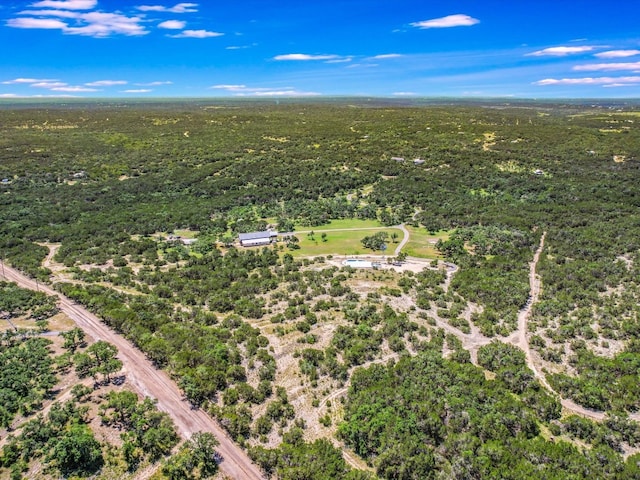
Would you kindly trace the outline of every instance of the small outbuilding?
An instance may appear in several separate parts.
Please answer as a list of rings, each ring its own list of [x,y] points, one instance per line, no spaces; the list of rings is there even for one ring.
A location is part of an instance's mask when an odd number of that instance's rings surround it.
[[[382,265],[378,262],[373,262],[368,260],[356,259],[345,259],[341,264],[346,267],[357,268],[368,268],[379,269]]]
[[[256,232],[240,233],[239,238],[240,244],[244,247],[258,246],[271,244],[277,240],[278,232],[267,230],[268,231]]]

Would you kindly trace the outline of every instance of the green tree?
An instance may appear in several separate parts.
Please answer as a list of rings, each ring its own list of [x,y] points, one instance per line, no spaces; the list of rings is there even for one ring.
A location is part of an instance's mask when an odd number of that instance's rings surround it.
[[[212,476],[217,472],[218,468],[217,460],[219,456],[215,448],[220,444],[212,433],[206,432],[198,432],[191,437],[189,448],[191,448],[193,460],[195,467],[199,472],[201,478],[206,478]]]
[[[55,443],[48,457],[48,461],[53,461],[57,467],[64,476],[70,476],[74,475],[83,476],[88,476],[97,472],[102,466],[104,462],[100,443],[95,438],[90,429],[86,425],[74,424]]]
[[[71,392],[76,401],[81,401],[90,395],[93,391],[93,389],[84,385],[80,383],[72,386]]]
[[[103,422],[109,425],[115,425],[120,428],[131,429],[136,416],[141,413],[144,414],[139,407],[137,395],[133,392],[126,390],[118,392],[116,391],[109,392],[106,403],[101,405],[100,412]]]
[[[366,248],[373,250],[382,250],[386,248],[386,244],[388,237],[388,233],[383,231],[382,232],[378,232],[373,235],[364,237],[361,241],[362,245]]]
[[[163,473],[171,480],[197,480],[209,478],[216,474],[218,470],[217,460],[219,457],[215,449],[218,445],[218,442],[214,435],[208,432],[198,432],[193,435],[190,440],[183,445],[178,453],[169,459],[162,469]]]
[[[76,366],[76,370],[81,378],[90,375],[97,380],[98,375],[102,375],[106,382],[110,382],[110,375],[122,369],[122,361],[116,358],[118,352],[115,346],[105,341],[100,340],[87,348],[85,352],[77,353],[74,357],[74,362]]]
[[[234,237],[230,234],[225,234],[220,237],[220,240],[226,248],[228,248],[232,246],[234,242]]]
[[[255,447],[249,451],[252,458],[267,474],[276,473],[279,479],[286,480],[298,480],[302,479],[309,480],[345,480],[349,478],[358,478],[358,476],[349,476],[350,471],[340,451],[333,446],[327,439],[318,439],[312,443],[306,443],[302,441],[300,429],[295,428],[286,434],[282,444],[278,449],[270,450],[259,447]],[[371,478],[366,476],[361,478]]]
[[[162,474],[170,480],[196,480],[196,478],[192,471],[192,460],[190,452],[186,449],[182,449],[174,455],[162,466]]]
[[[294,231],[295,227],[295,225],[294,221],[288,218],[283,217],[279,217],[278,219],[276,228],[277,228],[279,232],[290,232]]]
[[[60,334],[64,339],[63,347],[73,353],[75,352],[77,348],[83,347],[86,345],[85,338],[86,337],[85,332],[81,329],[77,327],[65,332],[61,332]]]

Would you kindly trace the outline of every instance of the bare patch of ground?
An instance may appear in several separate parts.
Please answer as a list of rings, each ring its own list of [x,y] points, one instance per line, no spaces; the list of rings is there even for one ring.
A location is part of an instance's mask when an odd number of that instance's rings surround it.
[[[482,147],[483,151],[490,151],[492,146],[493,147],[496,143],[495,141],[496,137],[496,133],[494,132],[487,132],[483,134],[483,138]]]

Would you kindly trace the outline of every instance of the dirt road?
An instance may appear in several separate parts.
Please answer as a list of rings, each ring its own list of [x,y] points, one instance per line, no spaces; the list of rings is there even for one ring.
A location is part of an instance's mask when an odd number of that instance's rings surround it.
[[[535,376],[546,389],[553,392],[553,390],[547,381],[545,376],[538,370],[533,360],[527,336],[528,324],[528,320],[533,306],[538,300],[541,289],[541,284],[540,279],[536,272],[540,255],[544,247],[546,231],[541,236],[539,245],[530,264],[530,271],[529,275],[530,289],[529,297],[526,306],[518,313],[518,328],[514,333],[507,338],[508,342],[522,349],[525,354],[528,367],[532,370]]]
[[[527,336],[528,326],[528,320],[533,306],[538,300],[541,290],[541,281],[536,272],[540,255],[543,249],[546,236],[546,231],[541,236],[539,245],[530,264],[530,272],[529,276],[530,286],[530,294],[525,308],[520,311],[518,317],[518,328],[506,341],[518,347],[524,351],[527,365],[533,372],[537,380],[550,392],[554,394],[559,398],[562,405],[565,410],[597,421],[601,421],[607,416],[604,412],[592,410],[581,406],[569,399],[565,399],[554,390],[548,382],[545,375],[540,371],[535,363],[529,344]]]
[[[4,265],[4,275],[7,280],[17,283],[21,287],[40,291],[59,298],[59,308],[90,336],[97,340],[105,340],[116,346],[129,382],[142,395],[157,399],[158,408],[170,415],[182,437],[187,438],[197,432],[204,431],[213,433],[220,443],[217,449],[223,458],[220,467],[222,472],[233,479],[244,480],[256,480],[264,478],[258,467],[254,465],[245,452],[229,438],[219,425],[202,410],[194,410],[184,399],[179,389],[166,373],[155,368],[145,355],[124,338],[102,323],[99,318],[84,308],[47,286],[36,282],[14,269]]]
[[[399,255],[404,247],[408,242],[410,238],[410,233],[406,228],[404,223],[394,227],[396,228],[400,228],[402,231],[404,235],[403,234],[403,239],[401,241],[397,246],[394,252],[394,255],[397,256]]]

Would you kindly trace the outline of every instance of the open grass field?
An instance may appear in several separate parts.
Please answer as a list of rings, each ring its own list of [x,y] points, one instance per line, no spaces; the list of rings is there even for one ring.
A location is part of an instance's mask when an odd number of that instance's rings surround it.
[[[196,237],[198,233],[200,232],[187,229],[176,229],[173,233],[173,234],[182,238],[189,239],[197,238]]]
[[[315,232],[321,232],[326,230],[349,229],[354,229],[377,228],[383,229],[384,228],[381,223],[377,220],[347,219],[338,219],[336,220],[331,220],[329,223],[315,227],[310,227],[296,226],[296,231],[301,232],[305,232],[313,230]]]
[[[290,251],[293,256],[342,255],[382,254],[380,252],[364,248],[361,241],[365,236],[369,236],[381,231],[385,231],[390,235],[394,232],[398,234],[398,243],[402,237],[402,232],[398,229],[381,227],[369,230],[339,230],[326,232],[326,241],[322,241],[321,231],[325,227],[319,227],[314,233],[313,237],[301,232],[295,235],[300,240],[299,244],[301,248],[297,250]],[[389,242],[388,247],[384,254],[392,255],[397,243]]]
[[[438,240],[442,239],[443,241],[448,239],[451,232],[445,231],[437,232],[436,235],[431,235],[426,229],[409,226],[407,224],[406,228],[410,233],[410,237],[409,241],[402,250],[410,256],[422,258],[440,258],[441,256],[435,247]]]

